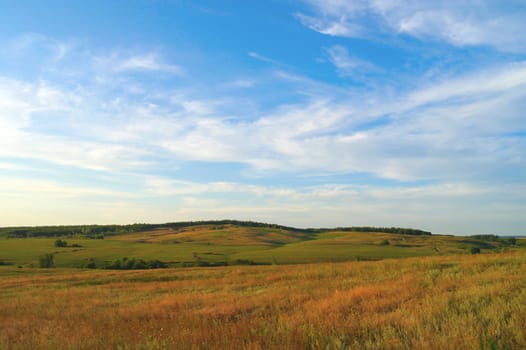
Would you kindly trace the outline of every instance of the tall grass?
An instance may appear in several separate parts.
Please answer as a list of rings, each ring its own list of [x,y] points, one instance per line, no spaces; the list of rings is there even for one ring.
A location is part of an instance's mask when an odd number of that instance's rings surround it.
[[[261,266],[173,269],[149,271],[82,271],[66,269],[47,270],[0,268],[0,349],[314,349],[526,349],[526,254],[522,252],[509,253],[417,258],[369,262],[331,263],[313,265]]]

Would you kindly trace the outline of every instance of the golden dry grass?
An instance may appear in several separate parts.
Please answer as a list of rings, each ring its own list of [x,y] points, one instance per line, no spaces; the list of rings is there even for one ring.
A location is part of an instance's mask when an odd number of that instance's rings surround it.
[[[526,255],[523,251],[510,253],[418,258],[395,260],[307,265],[176,269],[147,271],[104,271],[0,269],[0,349],[434,349],[526,349]]]
[[[284,244],[299,241],[305,238],[306,234],[298,232],[271,228],[255,228],[231,225],[197,225],[186,227],[179,229],[164,228],[141,232],[128,234],[114,237],[115,240],[122,240],[147,242],[154,243],[167,242],[188,243],[207,244],[212,242],[216,245],[265,245]]]

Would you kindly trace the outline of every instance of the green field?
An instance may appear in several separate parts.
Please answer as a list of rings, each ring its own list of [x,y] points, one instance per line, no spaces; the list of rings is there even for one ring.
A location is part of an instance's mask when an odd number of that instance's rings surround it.
[[[231,224],[221,225],[208,224],[204,225],[196,224],[177,228],[165,227],[135,232],[106,235],[103,239],[93,239],[81,234],[50,237],[9,238],[5,235],[0,238],[0,260],[4,266],[39,267],[39,257],[45,254],[53,254],[55,267],[84,267],[90,261],[95,263],[96,267],[104,267],[116,259],[129,258],[148,260],[158,259],[172,267],[183,266],[196,266],[250,264],[287,264],[368,260],[470,253],[472,248],[479,248],[482,252],[520,249],[525,244],[523,239],[511,243],[507,240],[493,237],[467,237],[432,235],[416,235],[380,232],[357,232],[333,229],[329,230],[306,231],[283,228]],[[59,238],[67,242],[67,247],[55,247],[55,241]]]

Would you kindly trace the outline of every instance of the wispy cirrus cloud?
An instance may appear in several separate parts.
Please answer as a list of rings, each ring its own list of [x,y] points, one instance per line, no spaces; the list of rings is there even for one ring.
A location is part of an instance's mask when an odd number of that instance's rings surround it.
[[[184,74],[184,69],[177,65],[164,62],[161,59],[156,53],[136,54],[127,54],[123,52],[114,52],[107,56],[99,56],[94,58],[94,60],[99,67],[117,72],[132,72],[136,71],[141,72],[158,72],[179,75]]]
[[[178,66],[170,64],[161,63],[156,56],[151,54],[144,56],[137,56],[131,57],[126,59],[116,66],[116,71],[156,71],[165,72],[178,75],[183,73],[183,69]]]
[[[256,172],[283,172],[322,171],[330,173],[360,172],[397,180],[432,179],[447,179],[452,176],[483,178],[493,172],[491,163],[497,158],[504,170],[521,172],[525,164],[520,156],[524,146],[523,138],[505,136],[509,132],[526,129],[521,112],[526,88],[526,69],[522,63],[516,63],[469,73],[447,81],[392,95],[370,92],[350,94],[342,97],[319,95],[304,102],[278,106],[270,112],[251,120],[238,119],[223,110],[233,110],[224,100],[219,103],[189,94],[159,88],[128,96],[118,91],[99,91],[99,86],[89,83],[74,91],[65,86],[44,81],[30,83],[4,79],[1,94],[2,149],[5,156],[9,154],[29,158],[35,158],[92,169],[143,169],[163,160],[243,163]]]
[[[346,48],[340,45],[336,45],[326,49],[330,61],[337,69],[339,73],[342,77],[350,77],[359,80],[364,78],[369,73],[381,72],[383,70],[371,63],[356,57],[351,56]]]
[[[365,37],[367,32],[366,29],[359,25],[356,25],[347,21],[346,17],[340,17],[329,21],[322,18],[318,18],[314,16],[309,16],[298,12],[295,16],[306,26],[313,30],[322,34],[333,36],[346,37]]]
[[[523,19],[526,14],[526,9],[519,6],[505,6],[515,2],[490,0],[472,2],[438,1],[415,1],[411,0],[395,1],[376,0],[370,1],[361,0],[352,2],[336,0],[325,1],[313,0],[306,0],[313,10],[310,14],[296,13],[297,17],[302,23],[310,28],[323,34],[334,36],[365,38],[377,37],[383,35],[395,35],[406,34],[416,38],[442,41],[455,46],[489,46],[501,51],[510,52],[525,52],[526,48],[523,32]]]
[[[249,51],[251,52],[248,52],[248,56],[254,59],[264,62],[276,65],[281,65],[281,63],[273,59],[259,53],[253,51]]]
[[[75,48],[75,43],[63,41],[38,33],[28,33],[19,36],[9,41],[6,51],[11,54],[22,56],[26,55],[30,52],[37,50],[45,51],[53,61],[59,61]]]

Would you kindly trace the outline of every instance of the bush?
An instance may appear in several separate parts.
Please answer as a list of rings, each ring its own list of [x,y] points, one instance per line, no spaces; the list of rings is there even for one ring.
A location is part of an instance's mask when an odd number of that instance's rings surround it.
[[[91,269],[96,269],[96,264],[94,258],[90,258],[88,261],[83,267]]]
[[[150,262],[150,268],[154,269],[159,268],[165,268],[169,266],[165,263],[161,261],[157,260],[153,260],[151,261]]]
[[[140,259],[138,260],[134,260],[132,266],[131,264],[131,269],[147,269],[148,267],[148,265],[144,260]]]
[[[255,262],[253,260],[245,259],[236,259],[234,262],[235,265],[255,265]]]
[[[124,258],[115,260],[104,268],[109,269],[125,270],[138,269],[148,269],[165,268],[169,266],[162,261],[156,260],[146,261],[142,259],[137,259],[133,258],[129,259],[125,256]]]
[[[54,262],[54,255],[49,253],[47,254],[45,254],[39,257],[39,264],[40,268],[51,268],[55,267]]]
[[[479,247],[472,247],[470,250],[471,254],[479,254],[481,252]]]
[[[65,240],[57,239],[55,242],[55,247],[67,247],[68,244],[67,243]]]

